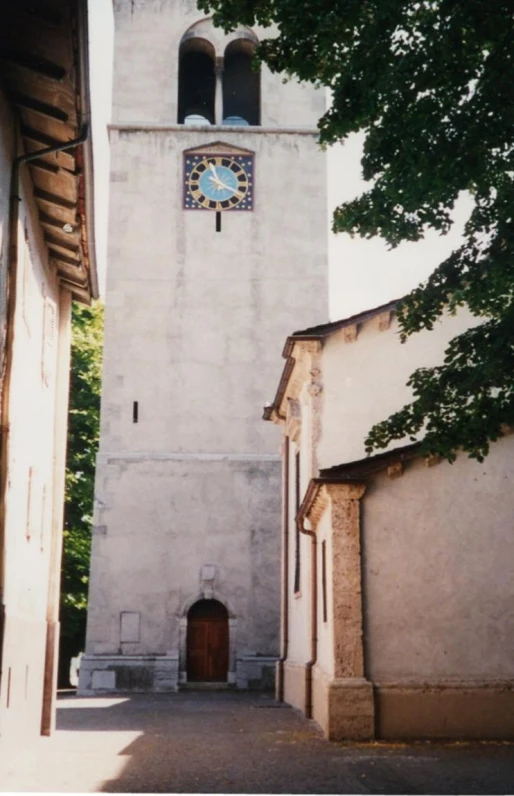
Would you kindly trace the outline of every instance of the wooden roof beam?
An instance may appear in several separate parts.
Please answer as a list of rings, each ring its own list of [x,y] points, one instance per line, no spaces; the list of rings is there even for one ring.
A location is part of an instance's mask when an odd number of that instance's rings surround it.
[[[42,57],[26,51],[1,47],[0,50],[0,58],[11,63],[25,68],[51,79],[59,81],[63,79],[66,75],[66,70],[61,66],[53,62]]]
[[[76,209],[77,205],[76,202],[71,201],[64,198],[63,197],[37,187],[34,190],[34,194],[36,198],[66,209]]]
[[[11,102],[17,106],[21,107],[62,122],[68,122],[69,118],[68,114],[60,108],[41,101],[33,97],[27,96],[16,91],[10,90],[8,96]]]
[[[45,230],[44,236],[44,240],[49,244],[53,245],[71,252],[74,254],[79,255],[80,253],[80,248],[77,244],[72,242],[73,238],[70,240],[66,240],[59,236]]]

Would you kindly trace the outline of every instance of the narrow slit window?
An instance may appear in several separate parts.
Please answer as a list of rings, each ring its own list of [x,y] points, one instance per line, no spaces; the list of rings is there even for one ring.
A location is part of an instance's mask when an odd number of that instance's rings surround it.
[[[138,403],[139,402],[135,401],[133,403],[133,423],[138,423]]]
[[[326,563],[326,542],[325,539],[322,543],[321,557],[322,571],[322,610],[323,622],[326,623],[327,621],[327,586]]]
[[[294,592],[298,593],[300,590],[300,532],[297,521],[296,523],[295,538],[295,559],[294,582]],[[295,455],[295,515],[297,518],[300,507],[300,455],[298,451]]]
[[[8,668],[7,684],[6,705],[7,708],[11,707],[10,706],[11,683],[11,667]]]
[[[216,212],[216,232],[221,232],[221,212],[217,211],[219,212]]]

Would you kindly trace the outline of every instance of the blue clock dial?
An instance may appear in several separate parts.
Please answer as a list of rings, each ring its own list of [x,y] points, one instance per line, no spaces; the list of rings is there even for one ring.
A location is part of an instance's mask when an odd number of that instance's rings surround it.
[[[210,163],[208,168],[201,175],[199,182],[199,186],[204,196],[211,200],[222,201],[227,200],[234,196],[238,197],[243,195],[238,186],[238,180],[233,171],[226,167]]]
[[[253,155],[214,155],[200,154],[186,155],[185,162],[185,187],[184,206],[188,209],[202,209],[219,211],[232,210],[253,210]]]

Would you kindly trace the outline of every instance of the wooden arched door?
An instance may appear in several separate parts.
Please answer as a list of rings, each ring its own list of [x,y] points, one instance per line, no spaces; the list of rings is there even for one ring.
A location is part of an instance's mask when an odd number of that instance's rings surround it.
[[[228,614],[226,608],[216,600],[200,600],[192,606],[188,613],[187,640],[187,676],[188,682],[226,682],[228,673],[229,649]]]

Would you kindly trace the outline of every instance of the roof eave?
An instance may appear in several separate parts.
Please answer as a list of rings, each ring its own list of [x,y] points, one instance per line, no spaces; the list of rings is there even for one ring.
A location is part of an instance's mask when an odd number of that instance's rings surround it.
[[[88,262],[91,298],[98,299],[99,295],[98,272],[97,267],[94,210],[94,176],[93,137],[91,121],[92,117],[91,110],[89,68],[89,41],[87,0],[79,0],[78,9],[79,22],[78,29],[80,33],[79,44],[80,74],[80,94],[84,117],[84,121],[88,122],[90,126],[90,134],[84,145],[84,180],[85,202],[84,212],[85,218],[87,251],[83,253]]]

